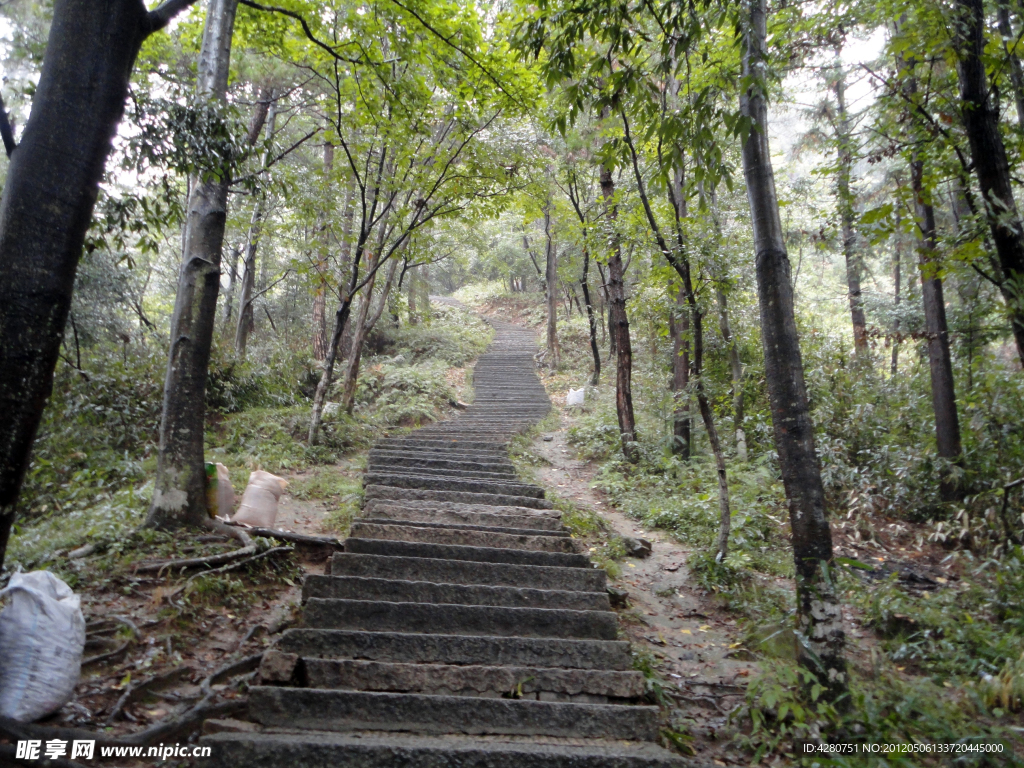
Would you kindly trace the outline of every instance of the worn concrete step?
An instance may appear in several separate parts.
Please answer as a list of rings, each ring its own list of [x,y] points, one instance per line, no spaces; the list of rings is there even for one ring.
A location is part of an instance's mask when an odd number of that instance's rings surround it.
[[[610,611],[610,604],[606,593],[592,592],[575,592],[563,590],[543,590],[515,587],[504,587],[485,585],[444,584],[364,577],[308,575],[303,582],[303,601],[313,598],[445,604],[479,605],[524,608],[562,609],[578,611]]]
[[[411,461],[438,461],[465,462],[484,465],[493,464],[504,467],[509,467],[513,466],[507,458],[507,451],[504,450],[492,453],[475,451],[471,449],[462,449],[455,447],[442,450],[428,449],[380,449],[379,454],[389,456],[405,456]],[[373,449],[370,455],[377,453],[379,449]]]
[[[372,732],[333,733],[307,731],[303,732],[221,733],[202,737],[199,744],[211,747],[212,757],[204,760],[203,765],[212,768],[282,768],[452,768],[684,768],[688,763],[652,743],[593,739],[558,739],[475,737],[452,735],[438,736]]]
[[[451,438],[441,439],[423,439],[413,436],[397,438],[386,438],[376,443],[376,447],[389,450],[399,450],[411,448],[425,450],[429,449],[438,450],[447,450],[456,448],[462,451],[472,451],[482,455],[491,454],[502,456],[507,456],[507,441],[486,441],[460,440]]]
[[[497,699],[254,686],[248,692],[249,713],[254,719],[265,726],[340,731],[359,729],[432,733],[503,734],[539,735],[653,741],[658,735],[659,711],[657,707],[563,703],[507,699]]]
[[[644,677],[637,672],[508,666],[472,666],[411,664],[342,659],[306,659],[303,663],[305,686],[312,688],[340,689],[454,696],[504,697],[549,701],[568,701],[588,703],[609,703],[607,699],[620,700],[638,699],[644,692]]]
[[[617,637],[617,615],[610,611],[574,611],[537,608],[514,608],[499,606],[388,602],[368,600],[350,600],[311,598],[306,601],[304,609],[304,624],[311,628],[390,632],[444,632],[471,635],[537,637],[613,640]]]
[[[364,490],[364,500],[380,499],[410,501],[428,501],[447,502],[494,507],[531,507],[537,509],[553,509],[552,503],[547,499],[523,496],[517,496],[498,493],[476,493],[460,491],[448,491],[398,487],[389,485],[365,485]]]
[[[368,485],[384,485],[401,488],[508,495],[543,499],[545,493],[544,489],[538,486],[512,481],[486,480],[440,475],[430,475],[410,473],[397,473],[372,469],[364,474],[364,482]]]
[[[434,544],[536,551],[545,552],[580,554],[582,547],[581,543],[572,538],[556,536],[511,534],[482,530],[473,530],[461,528],[443,528],[371,523],[362,521],[356,521],[351,525],[350,538],[429,543]]]
[[[556,523],[560,525],[561,514],[558,510],[508,506],[497,506],[485,507],[477,505],[448,502],[405,500],[372,499],[365,502],[363,510],[368,514],[378,508],[387,509],[400,508],[404,510],[457,514],[481,514],[512,517],[526,517],[536,521],[527,527],[548,527]]]
[[[418,477],[429,476],[434,476],[442,478],[454,478],[464,481],[476,481],[510,483],[519,483],[518,478],[514,472],[492,472],[476,469],[464,469],[447,467],[415,466],[410,466],[398,459],[384,460],[378,458],[371,460],[368,464],[368,473],[373,475],[380,474],[399,474],[414,475]]]
[[[447,634],[426,634],[297,628],[286,630],[277,646],[279,650],[306,658],[348,658],[400,663],[429,664],[540,667],[548,668],[630,670],[632,662],[628,642],[616,641],[459,635]]]
[[[399,525],[425,528],[451,530],[464,530],[526,536],[551,536],[567,538],[571,535],[567,530],[552,530],[513,528],[488,525],[473,525],[458,523],[439,523],[416,519],[396,519],[363,517],[355,519],[354,523],[361,523],[385,525]]]
[[[363,509],[367,520],[416,523],[427,525],[450,525],[455,527],[484,528],[514,532],[542,532],[554,535],[568,535],[558,518],[549,518],[513,515],[491,515],[483,513],[459,512],[440,509],[436,510],[411,508],[402,506],[377,504]]]
[[[331,575],[454,584],[477,584],[581,592],[606,592],[607,578],[605,571],[593,568],[555,567],[412,557],[384,556],[346,552],[334,554],[331,565]]]
[[[369,461],[401,461],[405,467],[445,467],[453,469],[470,470],[476,470],[501,474],[509,474],[514,475],[516,471],[515,466],[509,461],[484,461],[456,460],[440,458],[411,456],[408,452],[370,450],[369,455]]]
[[[501,563],[521,565],[572,567],[591,570],[592,564],[586,555],[565,553],[477,546],[360,538],[348,538],[345,543],[346,552],[401,557],[417,557],[446,560],[458,560],[485,563]]]

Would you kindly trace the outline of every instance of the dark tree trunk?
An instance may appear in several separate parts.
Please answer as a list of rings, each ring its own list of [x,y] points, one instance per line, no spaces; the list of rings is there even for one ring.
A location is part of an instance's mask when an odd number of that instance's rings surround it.
[[[855,217],[851,187],[853,160],[853,147],[845,94],[845,74],[840,60],[836,67],[835,89],[838,107],[837,137],[838,149],[838,176],[837,180],[838,204],[841,222],[848,292],[856,355],[861,359],[868,351],[868,340],[861,285],[862,265],[854,223]]]
[[[583,252],[583,273],[580,281],[584,299],[588,321],[590,345],[594,362],[591,380],[591,385],[596,386],[600,383],[601,365],[600,353],[597,338],[597,321],[592,303],[589,285],[589,268],[590,258],[588,249],[584,245]]]
[[[153,499],[146,521],[148,527],[172,528],[204,525],[208,521],[204,451],[206,382],[212,342],[215,330],[222,247],[226,221],[229,172],[225,167],[220,176],[194,182],[187,213],[185,243],[174,311],[171,322],[171,343],[165,383],[156,478]],[[232,33],[238,0],[210,0],[200,55],[198,90],[201,98],[223,103],[226,97]]]
[[[670,331],[673,341],[673,368],[672,387],[674,403],[673,412],[673,437],[672,452],[685,460],[690,460],[692,445],[689,383],[690,365],[689,340],[690,324],[685,291],[681,286],[677,293],[674,307],[670,315]]]
[[[329,249],[331,243],[328,207],[332,201],[331,186],[331,178],[333,171],[334,145],[328,142],[324,144],[323,166],[325,190],[325,199],[322,204],[318,219],[318,244],[319,250],[315,266],[315,275],[312,314],[312,343],[314,360],[323,361],[327,355],[327,346],[329,342],[326,315],[326,300],[327,294]]]
[[[765,72],[766,0],[748,0],[749,17],[744,22],[743,78],[751,84],[741,92],[741,113],[753,122],[741,152],[753,228],[756,269],[768,392],[779,462],[789,507],[796,572],[798,629],[806,642],[801,643],[800,660],[825,688],[827,699],[841,706],[848,700],[848,680],[843,652],[845,640],[841,607],[828,571],[833,565],[832,541],[809,407],[795,318],[790,267],[777,200],[768,137]]]
[[[928,193],[924,186],[924,162],[915,156],[911,163],[911,176],[919,232],[918,247],[923,306],[926,326],[933,406],[938,454],[949,463],[958,464],[962,457],[961,443],[942,282],[938,272],[936,230],[934,210],[928,199]],[[940,494],[943,501],[955,501],[963,496],[953,472],[946,470],[941,473]]]
[[[556,370],[560,363],[560,349],[557,328],[558,284],[557,261],[557,255],[551,229],[551,203],[550,198],[546,203],[543,210],[545,237],[546,241],[545,262],[546,266],[545,275],[547,310],[546,342],[548,355],[548,364],[551,370]]]
[[[960,60],[958,68],[962,105],[962,118],[969,141],[975,172],[978,179],[990,228],[1002,271],[1000,287],[1009,311],[1019,358],[1024,364],[1024,230],[1013,194],[1010,170],[1003,140],[999,130],[998,110],[991,97],[983,54],[985,45],[985,14],[983,0],[957,0]]]
[[[130,77],[140,45],[148,34],[166,24],[173,12],[165,6],[150,14],[139,0],[55,0],[46,53],[29,120],[20,145],[13,151],[0,207],[0,517],[0,560],[2,564],[34,436],[51,390],[54,371],[71,302],[76,271],[109,151],[123,112]]]
[[[623,279],[624,273],[620,243],[618,237],[614,235],[608,263],[609,326],[616,352],[616,407],[624,457],[630,462],[639,462],[639,454],[631,389],[632,355]],[[615,202],[615,184],[610,167],[601,167],[600,183],[609,225],[613,229],[617,213],[617,206]]]

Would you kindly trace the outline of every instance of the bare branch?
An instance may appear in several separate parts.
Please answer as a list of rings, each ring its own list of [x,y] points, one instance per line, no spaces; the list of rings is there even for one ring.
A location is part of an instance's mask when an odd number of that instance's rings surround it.
[[[145,31],[147,36],[166,27],[174,17],[195,3],[197,0],[166,0],[155,9],[147,14],[147,25]]]

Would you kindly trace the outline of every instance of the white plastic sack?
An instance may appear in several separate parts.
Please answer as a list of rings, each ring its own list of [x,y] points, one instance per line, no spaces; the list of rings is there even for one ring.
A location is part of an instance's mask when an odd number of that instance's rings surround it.
[[[284,479],[261,470],[252,472],[237,513],[233,516],[232,521],[244,523],[254,527],[273,528],[275,523],[278,509],[278,501],[288,483]]]
[[[585,397],[585,388],[581,388],[577,390],[569,389],[566,400],[566,406],[579,405],[583,405]]]
[[[234,510],[235,494],[231,483],[229,470],[221,463],[215,463],[215,474],[211,477],[210,465],[207,465],[207,507],[211,517],[221,516],[226,518],[230,516]]]
[[[0,596],[9,598],[9,602],[0,615],[0,715],[24,722],[35,721],[58,710],[72,698],[79,678],[85,639],[85,623],[78,596],[60,579],[47,570],[14,574]]]

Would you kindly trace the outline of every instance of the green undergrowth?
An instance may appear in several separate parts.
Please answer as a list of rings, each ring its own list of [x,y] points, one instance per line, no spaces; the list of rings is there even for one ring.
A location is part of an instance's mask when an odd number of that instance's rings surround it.
[[[465,365],[486,348],[494,332],[468,310],[438,305],[427,322],[395,329],[368,343],[353,416],[331,407],[325,411],[318,446],[307,442],[312,397],[321,372],[304,345],[293,348],[274,338],[255,338],[244,361],[235,360],[227,344],[215,343],[207,385],[206,461],[224,463],[239,494],[256,468],[281,475],[329,467],[368,448],[378,437],[449,415],[454,394],[450,370]],[[8,550],[7,566],[28,568],[65,561],[60,555],[85,544],[129,540],[144,518],[152,490],[166,361],[166,346],[156,334],[143,343],[119,344],[97,341],[79,349],[81,370],[63,358],[57,368],[52,398],[45,412],[18,507],[18,518]],[[360,502],[356,483],[315,472],[310,485],[293,490],[333,502],[328,522],[338,532],[345,531]],[[327,399],[336,403],[340,381]]]

